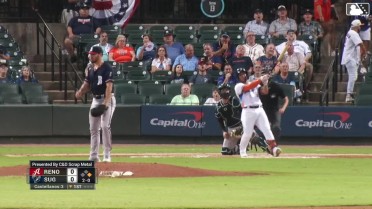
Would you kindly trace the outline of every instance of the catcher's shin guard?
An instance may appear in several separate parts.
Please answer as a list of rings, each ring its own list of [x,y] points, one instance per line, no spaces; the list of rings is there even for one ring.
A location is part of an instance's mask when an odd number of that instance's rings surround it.
[[[232,155],[239,154],[239,147],[237,145],[232,149],[231,149],[227,147],[222,147],[221,152],[222,155]]]

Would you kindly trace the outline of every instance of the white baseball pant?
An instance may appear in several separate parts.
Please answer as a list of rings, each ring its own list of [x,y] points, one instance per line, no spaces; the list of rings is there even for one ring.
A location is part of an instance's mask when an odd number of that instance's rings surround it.
[[[107,109],[104,114],[99,117],[92,117],[89,111],[89,119],[91,139],[90,144],[90,160],[99,159],[99,155],[100,137],[100,131],[102,128],[102,134],[103,152],[105,158],[109,158],[111,153],[112,147],[111,121],[116,107],[116,99],[113,95]],[[93,100],[90,109],[94,108],[98,105],[103,103],[104,98],[98,99],[93,98]]]

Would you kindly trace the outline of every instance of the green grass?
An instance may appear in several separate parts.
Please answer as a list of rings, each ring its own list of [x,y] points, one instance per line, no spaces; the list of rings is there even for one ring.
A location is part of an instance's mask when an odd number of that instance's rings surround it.
[[[231,177],[165,178],[100,178],[95,191],[31,191],[26,183],[25,177],[0,177],[0,195],[1,199],[0,208],[128,208],[239,208],[258,207],[291,206],[295,207],[308,206],[372,205],[371,189],[372,183],[372,159],[364,158],[326,158],[304,159],[271,158],[265,159],[215,158],[141,158],[115,157],[113,162],[129,162],[160,163],[215,170],[232,171],[257,172],[265,174],[257,176]],[[39,160],[50,160],[50,157],[7,157],[6,154],[49,153],[88,153],[90,147],[84,146],[53,146],[40,148],[36,145],[26,147],[6,146],[0,146],[0,166],[27,165],[30,159]],[[209,153],[219,151],[219,146],[211,145],[202,146],[198,145],[166,146],[157,145],[145,146],[137,146],[123,145],[114,147],[114,153],[161,153],[165,152],[178,153]],[[359,154],[370,153],[371,147],[301,147],[283,147],[286,153],[316,153]],[[51,159],[78,159],[85,160],[87,157],[76,157],[70,158],[55,157]]]

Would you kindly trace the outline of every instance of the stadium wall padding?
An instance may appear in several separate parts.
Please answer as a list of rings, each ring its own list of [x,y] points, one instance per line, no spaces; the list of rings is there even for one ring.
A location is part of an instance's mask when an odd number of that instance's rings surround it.
[[[132,106],[117,105],[112,122],[112,132],[114,136],[183,136],[196,137],[221,136],[222,132],[214,115],[214,106],[180,106],[154,105]],[[2,119],[0,123],[0,136],[20,137],[35,136],[89,136],[89,124],[88,117],[90,105],[1,105],[0,112]],[[357,107],[353,106],[341,107],[299,106],[290,106],[286,111],[282,118],[282,137],[368,137],[372,136],[372,107]]]

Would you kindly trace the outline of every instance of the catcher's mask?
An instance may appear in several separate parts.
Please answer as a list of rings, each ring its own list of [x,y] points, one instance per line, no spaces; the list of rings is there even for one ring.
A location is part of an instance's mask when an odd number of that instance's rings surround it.
[[[221,98],[226,99],[228,99],[229,98],[231,94],[230,91],[231,93],[231,88],[229,84],[221,84],[218,88],[218,92]]]

